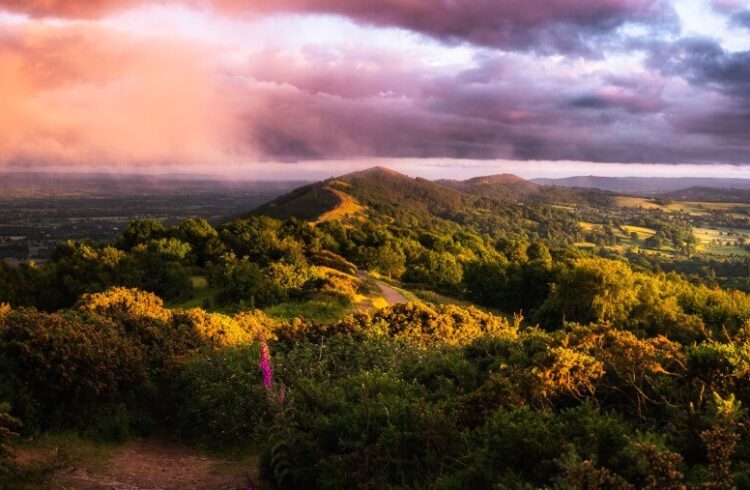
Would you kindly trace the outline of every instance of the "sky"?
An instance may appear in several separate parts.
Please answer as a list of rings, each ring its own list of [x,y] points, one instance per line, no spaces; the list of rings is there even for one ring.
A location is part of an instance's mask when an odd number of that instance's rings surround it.
[[[325,177],[372,164],[384,164],[417,175],[452,178],[510,171],[526,176],[607,175],[678,175],[745,176],[750,162],[750,0],[183,0],[0,0],[0,170],[43,168],[71,171],[164,172],[205,172],[268,178]]]

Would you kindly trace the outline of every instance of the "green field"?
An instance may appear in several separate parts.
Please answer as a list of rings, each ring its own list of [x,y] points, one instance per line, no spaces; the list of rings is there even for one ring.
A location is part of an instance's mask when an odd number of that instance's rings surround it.
[[[699,252],[706,253],[724,255],[750,255],[750,252],[741,246],[737,246],[737,241],[742,238],[750,244],[750,230],[716,227],[718,228],[693,228],[695,236],[700,239]]]
[[[614,229],[615,233],[620,240],[620,244],[609,248],[621,250],[627,247],[643,247],[643,241],[656,233],[656,231],[650,228],[628,225],[623,226],[624,232],[617,228]],[[604,225],[581,221],[579,225],[584,231],[592,231],[597,229],[604,230]],[[580,242],[575,245],[582,248],[590,248],[596,246],[588,242]],[[634,232],[638,234],[638,240],[633,240],[630,235]]]

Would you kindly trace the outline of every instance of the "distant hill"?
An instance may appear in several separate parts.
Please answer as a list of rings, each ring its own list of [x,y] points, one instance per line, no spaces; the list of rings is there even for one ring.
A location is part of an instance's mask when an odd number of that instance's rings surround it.
[[[576,233],[578,220],[567,206],[553,206],[538,203],[536,196],[551,200],[555,195],[563,199],[573,198],[583,202],[607,201],[611,197],[599,191],[585,191],[539,186],[514,176],[493,176],[461,182],[442,181],[436,182],[421,178],[413,178],[383,167],[375,167],[303,187],[280,197],[252,211],[250,215],[268,215],[279,218],[295,217],[315,222],[336,219],[358,220],[365,216],[373,223],[397,224],[407,236],[413,227],[440,230],[448,235],[468,229],[497,238],[506,237],[543,237],[553,243],[570,243],[580,238]]]
[[[339,203],[339,197],[324,184],[316,183],[299,188],[255,209],[251,214],[265,215],[280,219],[296,218],[306,220],[315,220],[322,215],[333,210]]]
[[[472,178],[464,181],[454,180],[431,181],[423,178],[413,178],[384,167],[374,167],[302,187],[280,197],[252,211],[251,215],[266,215],[282,219],[293,217],[315,221],[369,213],[371,217],[378,214],[398,219],[439,217],[453,221],[470,220],[487,220],[486,215],[494,213],[509,217],[521,203],[530,206],[555,204],[572,205],[584,204],[602,206],[610,205],[612,197],[605,192],[594,190],[571,189],[541,185],[510,174],[503,174]]]
[[[590,188],[622,193],[635,194],[657,194],[692,188],[735,189],[750,190],[750,179],[705,178],[685,177],[672,178],[662,177],[610,177],[588,176],[578,176],[558,179],[540,178],[531,180],[537,184],[564,187]]]
[[[666,199],[676,201],[693,201],[750,203],[750,189],[723,189],[707,187],[692,187],[685,189],[663,193],[656,196],[662,199]]]
[[[436,183],[459,190],[466,193],[479,196],[495,198],[504,202],[538,204],[558,204],[573,205],[578,204],[605,205],[609,204],[609,197],[600,191],[596,190],[576,189],[545,185],[527,180],[512,174],[499,174],[472,178],[464,181],[452,180],[438,180]]]
[[[539,184],[533,183],[513,174],[500,174],[473,178],[464,181],[454,180],[438,180],[436,183],[471,194],[480,195],[506,200],[518,201],[526,198],[530,195],[540,193],[541,187]]]
[[[88,197],[101,196],[108,197],[130,195],[163,195],[210,194],[227,190],[280,195],[307,183],[303,181],[257,181],[238,179],[226,179],[212,176],[184,174],[153,175],[133,174],[40,172],[0,172],[0,196],[6,198],[39,197],[60,197],[65,196]]]

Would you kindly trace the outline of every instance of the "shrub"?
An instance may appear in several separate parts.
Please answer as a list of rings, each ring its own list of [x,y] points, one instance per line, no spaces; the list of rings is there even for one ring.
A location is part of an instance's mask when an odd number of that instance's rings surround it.
[[[0,327],[0,358],[4,364],[0,377],[0,396],[10,400],[17,411],[28,424],[42,428],[87,425],[104,414],[112,407],[121,402],[132,406],[143,400],[151,381],[147,368],[147,354],[142,345],[125,335],[121,327],[114,322],[103,317],[71,312],[52,314],[40,313],[32,309],[18,309],[8,314]]]
[[[258,330],[256,320],[251,321],[248,315],[243,316],[244,321],[241,323],[229,316],[216,313],[210,313],[198,308],[187,310],[175,310],[170,319],[170,323],[174,331],[173,335],[183,335],[195,338],[194,345],[229,346],[252,342],[254,338],[253,332],[245,329],[245,326]],[[254,315],[260,316],[264,314],[259,312]],[[269,318],[268,323],[273,323]]]
[[[228,447],[243,446],[257,438],[263,426],[263,417],[267,412],[266,396],[258,366],[259,358],[257,345],[229,348],[215,352],[202,354],[184,364],[174,379],[171,388],[171,409],[170,419],[176,433],[182,438],[213,447]]]
[[[408,342],[423,344],[439,342],[454,345],[465,344],[483,336],[497,336],[516,337],[521,319],[517,318],[513,324],[505,318],[486,313],[473,307],[463,308],[451,305],[431,306],[410,303],[397,305],[380,310],[371,317],[367,315],[353,315],[331,328],[338,331],[370,331]]]
[[[14,462],[12,460],[13,453],[12,440],[18,436],[17,432],[21,426],[21,421],[10,415],[10,407],[8,404],[0,403],[0,489],[11,488],[10,484],[16,470]]]
[[[84,294],[75,305],[80,312],[94,312],[108,317],[137,316],[163,320],[167,320],[171,314],[170,310],[165,308],[162,300],[154,294],[136,289],[131,289],[119,287],[114,287],[104,292],[92,294]]]
[[[293,416],[290,422],[294,430],[296,444],[292,446],[293,453],[295,481],[305,482],[305,486],[329,488],[385,488],[397,486],[417,486],[433,480],[452,458],[460,453],[463,439],[450,416],[438,405],[426,402],[424,389],[390,374],[364,371],[340,379],[317,383],[301,379],[294,387]]]

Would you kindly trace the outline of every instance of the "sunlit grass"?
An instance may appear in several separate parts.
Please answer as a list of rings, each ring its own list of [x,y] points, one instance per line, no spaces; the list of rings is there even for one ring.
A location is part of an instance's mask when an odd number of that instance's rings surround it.
[[[303,318],[322,323],[328,323],[340,320],[349,312],[349,306],[334,300],[328,301],[312,300],[303,302],[288,302],[276,305],[265,309],[264,312],[270,317],[277,320],[290,320],[296,318]]]
[[[366,209],[361,205],[351,196],[337,189],[329,188],[328,190],[336,195],[340,202],[335,208],[321,215],[317,220],[320,222],[331,220],[340,220],[344,218],[354,216],[362,213]]]

